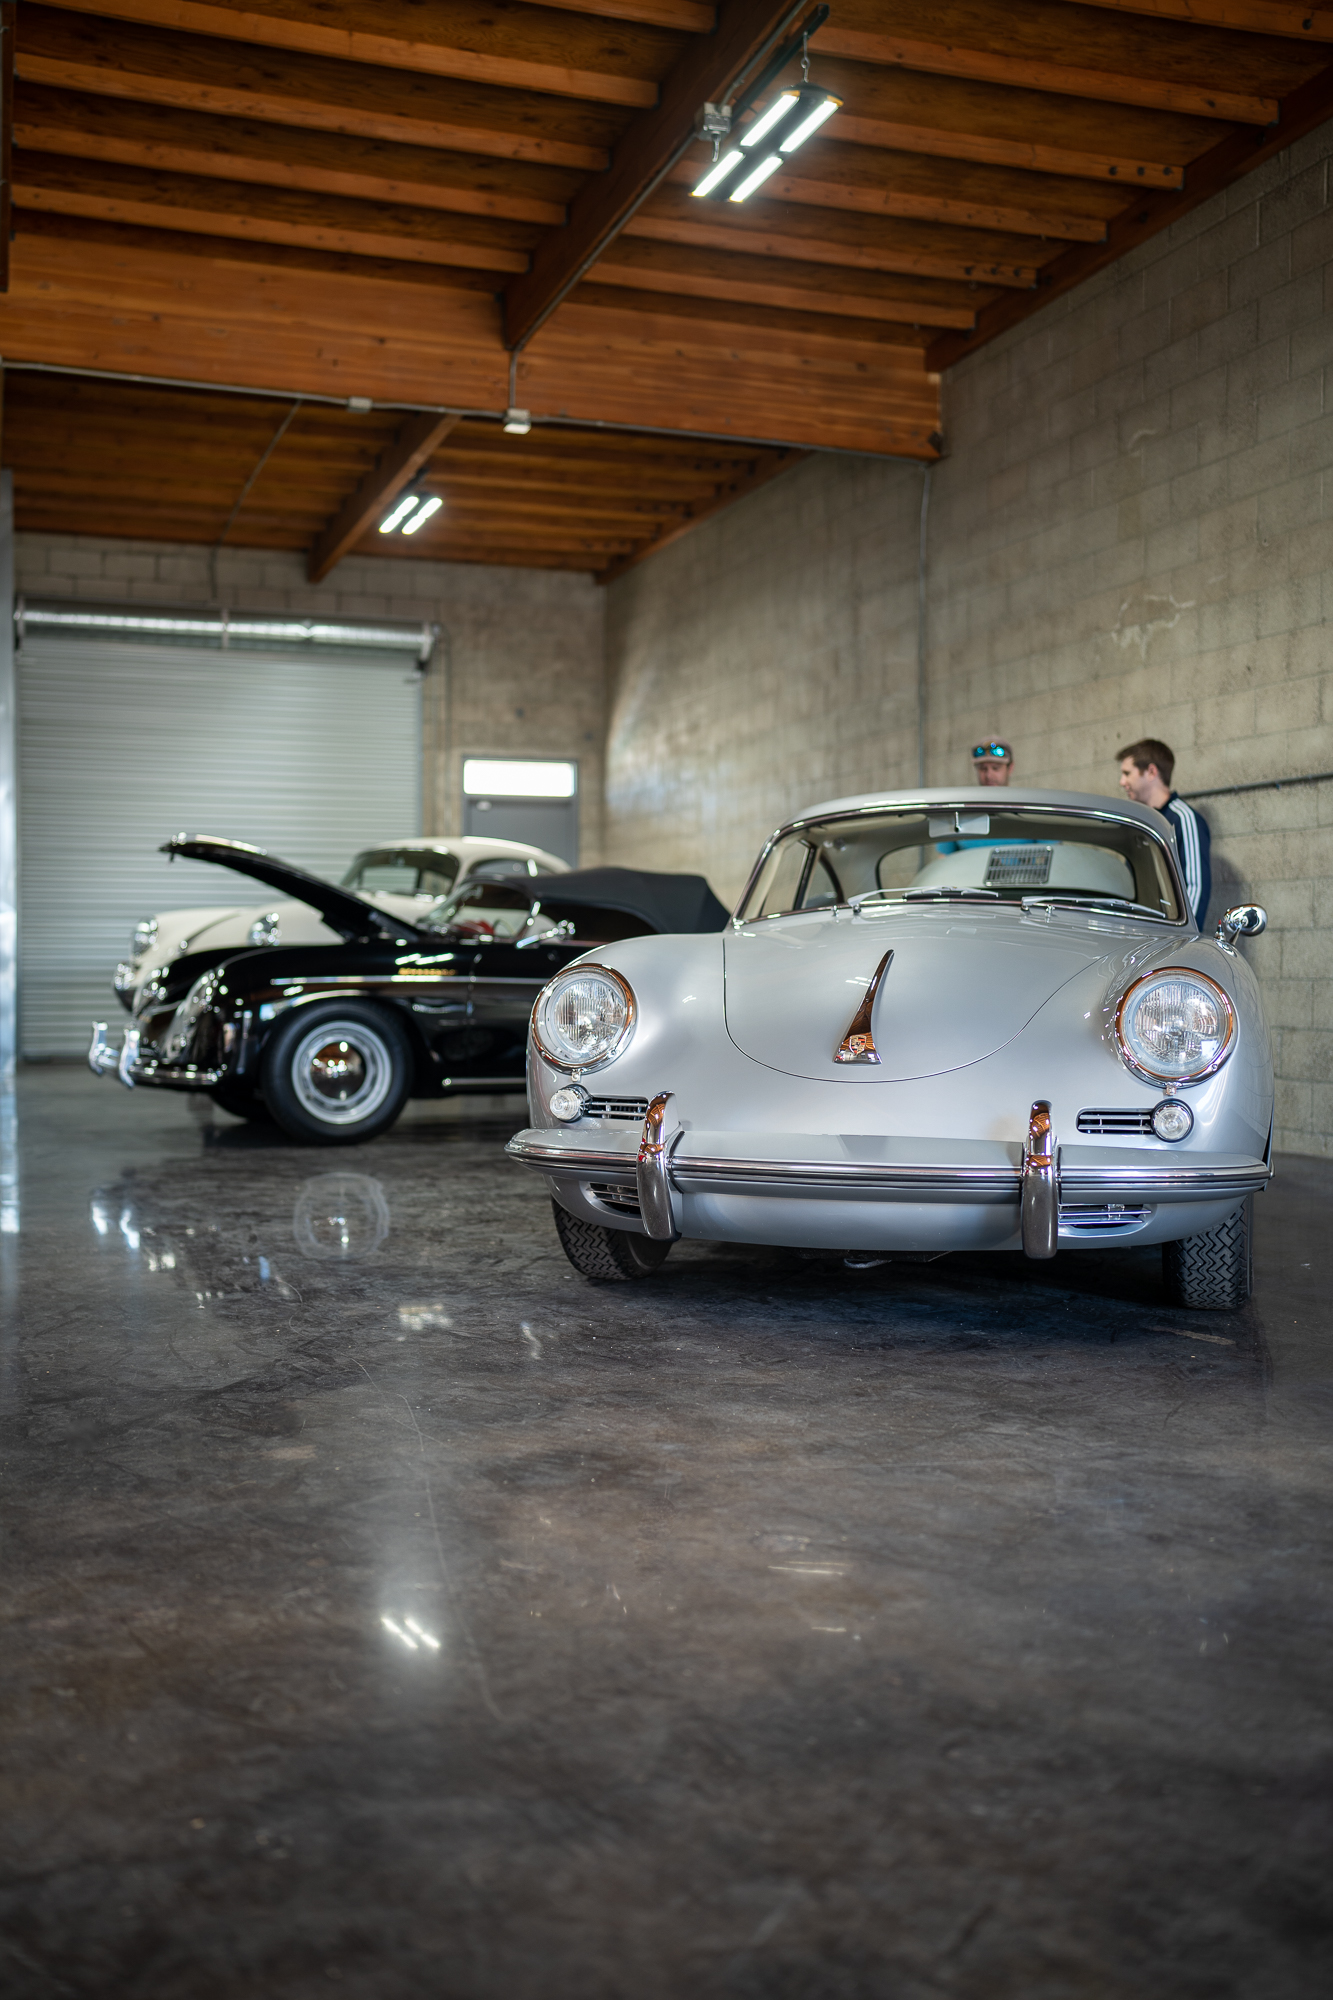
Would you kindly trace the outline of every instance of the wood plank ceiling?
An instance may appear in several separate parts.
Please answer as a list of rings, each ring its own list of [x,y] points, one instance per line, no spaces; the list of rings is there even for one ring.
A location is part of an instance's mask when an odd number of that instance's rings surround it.
[[[1333,113],[1333,8],[1270,0],[837,0],[810,43],[811,78],[843,99],[837,116],[744,205],[691,199],[712,147],[689,137],[705,100],[723,101],[813,10],[781,0],[487,0],[29,0],[0,8],[12,59],[12,241],[0,329],[6,373],[5,460],[14,465],[19,525],[310,550],[321,574],[342,550],[575,567],[608,576],[813,448],[935,457],[939,373]],[[445,505],[412,541],[376,534],[378,509],[409,479]],[[197,385],[169,388],[32,373],[32,363]],[[207,391],[210,383],[306,399],[273,445],[290,403]],[[534,413],[527,437],[499,430],[511,402]],[[749,115],[800,74],[793,59]]]

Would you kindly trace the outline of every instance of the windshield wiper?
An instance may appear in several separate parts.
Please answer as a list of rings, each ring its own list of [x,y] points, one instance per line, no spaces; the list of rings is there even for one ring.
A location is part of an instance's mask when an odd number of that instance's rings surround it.
[[[1172,921],[1163,911],[1120,897],[1090,893],[1069,892],[1065,894],[1024,897],[1022,901],[1023,908],[1059,906],[1064,907],[1107,907],[1124,910],[1143,915],[1157,921],[1168,922]]]
[[[944,886],[927,887],[887,891],[881,890],[862,893],[849,899],[847,906],[855,911],[868,902],[943,900],[1000,900],[999,892],[992,889]]]

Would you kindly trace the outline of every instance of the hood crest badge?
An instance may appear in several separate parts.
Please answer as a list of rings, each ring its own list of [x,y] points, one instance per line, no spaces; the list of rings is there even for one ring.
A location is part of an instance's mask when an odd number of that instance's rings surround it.
[[[834,1054],[834,1063],[879,1065],[881,1060],[873,1039],[872,1022],[874,1002],[882,980],[893,959],[893,950],[885,953],[872,977],[862,1000]]]

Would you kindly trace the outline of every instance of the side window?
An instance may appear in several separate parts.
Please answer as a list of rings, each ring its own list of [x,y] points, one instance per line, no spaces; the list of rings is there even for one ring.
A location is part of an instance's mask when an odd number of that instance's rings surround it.
[[[765,871],[765,879],[759,884],[759,893],[753,915],[759,917],[779,914],[799,907],[800,894],[812,857],[812,850],[805,841],[790,838],[771,856]]]

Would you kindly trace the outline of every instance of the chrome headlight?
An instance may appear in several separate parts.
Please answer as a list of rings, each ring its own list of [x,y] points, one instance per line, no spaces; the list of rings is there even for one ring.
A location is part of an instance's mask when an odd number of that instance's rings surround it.
[[[1137,1075],[1156,1081],[1193,1081],[1213,1073],[1228,1058],[1236,1037],[1236,1018],[1233,1005],[1223,989],[1206,976],[1182,969],[1170,969],[1144,976],[1129,987],[1119,1002],[1115,1017],[1115,1034],[1122,1058]]]
[[[581,1071],[604,1063],[620,1052],[631,1034],[637,1012],[633,991],[621,975],[607,968],[590,964],[572,966],[552,979],[537,998],[532,1019],[533,1038],[541,1054],[554,1067]]]
[[[133,930],[131,940],[131,951],[135,958],[142,956],[156,940],[159,928],[158,918],[150,917],[138,923]]]

